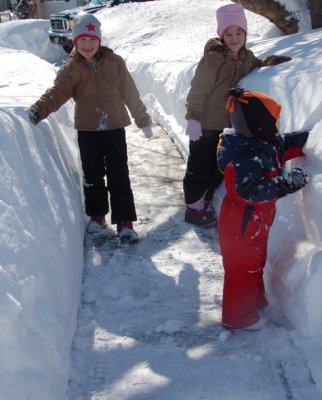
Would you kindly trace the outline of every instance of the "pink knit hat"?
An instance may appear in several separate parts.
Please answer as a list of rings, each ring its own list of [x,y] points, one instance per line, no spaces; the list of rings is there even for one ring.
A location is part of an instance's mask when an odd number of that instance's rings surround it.
[[[221,40],[225,32],[230,26],[237,26],[241,28],[247,33],[247,21],[244,12],[244,7],[240,4],[232,3],[234,4],[229,4],[221,7],[217,10],[216,14],[217,20],[217,32]]]
[[[100,28],[101,24],[95,16],[91,14],[81,14],[74,18],[74,23],[72,29],[72,40],[74,44],[76,43],[79,38],[84,37],[92,37],[101,41],[101,30]]]

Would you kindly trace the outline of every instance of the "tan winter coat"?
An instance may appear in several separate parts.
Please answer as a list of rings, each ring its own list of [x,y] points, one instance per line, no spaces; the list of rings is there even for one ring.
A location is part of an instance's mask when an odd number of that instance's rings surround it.
[[[241,78],[257,67],[260,67],[262,63],[251,51],[245,48],[241,49],[240,54],[240,58],[237,60],[230,57],[225,50],[222,44],[214,39],[207,42],[204,55],[201,59],[196,69],[195,74],[191,82],[191,87],[187,97],[187,106],[186,120],[192,119],[200,121],[203,129],[214,130],[221,130],[230,126],[229,112],[225,110],[226,99],[225,99],[228,89],[237,86]]]
[[[37,112],[41,120],[45,118],[51,113],[58,110],[63,104],[71,98],[75,100],[75,129],[80,130],[91,131],[116,129],[130,125],[131,121],[126,106],[127,106],[138,127],[141,128],[149,125],[151,121],[134,82],[127,69],[123,59],[111,50],[101,46],[97,58],[96,70],[74,50],[64,66],[59,70],[53,85],[31,108]]]

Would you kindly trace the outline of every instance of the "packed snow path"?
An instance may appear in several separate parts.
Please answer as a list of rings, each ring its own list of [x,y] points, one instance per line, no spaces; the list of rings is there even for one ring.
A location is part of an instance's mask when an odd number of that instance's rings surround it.
[[[69,400],[287,400],[315,400],[320,399],[305,361],[293,343],[294,333],[273,306],[266,310],[269,325],[261,332],[227,332],[220,326],[223,271],[214,229],[203,230],[184,223],[182,180],[185,170],[185,164],[167,135],[158,127],[153,128],[160,136],[148,141],[134,126],[128,130],[129,164],[138,217],[136,228],[141,239],[137,245],[119,246],[115,239],[93,238],[85,237],[85,262],[82,294],[77,331],[72,352],[72,370],[69,389]]]

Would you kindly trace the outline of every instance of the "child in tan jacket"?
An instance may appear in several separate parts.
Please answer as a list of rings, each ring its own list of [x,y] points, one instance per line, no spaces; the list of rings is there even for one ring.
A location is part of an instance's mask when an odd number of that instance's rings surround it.
[[[187,126],[186,133],[189,137],[189,154],[186,171],[183,182],[184,195],[186,204],[185,221],[200,226],[210,226],[216,224],[216,215],[211,205],[211,201],[216,190],[222,181],[222,175],[218,168],[216,158],[216,150],[220,134],[224,128],[230,127],[229,113],[225,109],[225,95],[230,88],[237,86],[240,79],[257,67],[269,66],[290,60],[289,57],[271,55],[263,61],[257,58],[252,51],[246,48],[247,22],[243,7],[239,4],[232,3],[221,7],[217,11],[217,32],[219,37],[208,40],[204,50],[204,54],[198,65],[191,83],[191,87],[187,97],[186,111]]]
[[[72,97],[75,102],[75,127],[78,132],[78,141],[84,178],[85,212],[91,218],[86,230],[91,233],[96,233],[106,228],[105,216],[111,207],[111,224],[117,224],[117,232],[121,241],[133,242],[137,241],[138,236],[133,227],[132,221],[137,221],[136,213],[129,175],[127,160],[127,148],[125,132],[124,128],[131,123],[126,107],[128,108],[137,126],[142,129],[148,139],[152,137],[151,120],[141,99],[135,84],[126,67],[124,60],[110,49],[101,45],[101,36],[100,23],[97,18],[90,14],[84,14],[75,21],[72,32],[74,48],[65,65],[59,70],[53,86],[46,91],[37,102],[30,107],[28,111],[30,122],[36,124],[58,109]]]

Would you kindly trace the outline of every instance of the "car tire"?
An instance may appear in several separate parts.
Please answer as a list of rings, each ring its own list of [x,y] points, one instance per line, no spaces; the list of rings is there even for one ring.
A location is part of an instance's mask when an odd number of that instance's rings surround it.
[[[73,45],[69,44],[65,45],[63,45],[63,48],[65,51],[66,52],[69,54],[70,54],[73,48]]]

